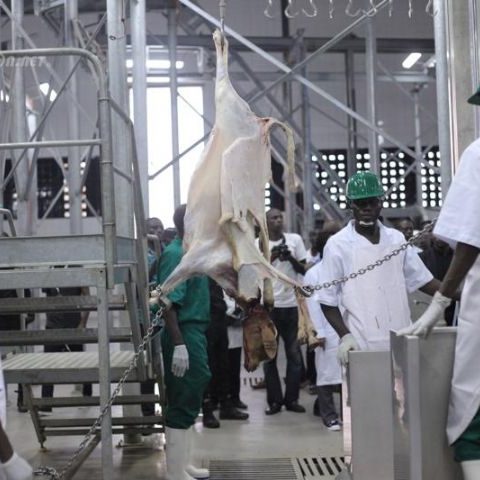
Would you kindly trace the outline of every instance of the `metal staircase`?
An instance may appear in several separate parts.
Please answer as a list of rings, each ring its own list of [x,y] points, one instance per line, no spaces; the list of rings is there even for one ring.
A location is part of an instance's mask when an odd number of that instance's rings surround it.
[[[42,447],[48,436],[85,434],[95,419],[78,416],[61,416],[62,408],[79,406],[91,406],[107,407],[111,394],[112,384],[116,383],[130,364],[150,323],[147,300],[148,280],[146,265],[146,246],[145,223],[133,126],[130,120],[109,97],[102,61],[89,51],[73,48],[4,51],[7,56],[50,56],[73,55],[89,63],[98,85],[98,132],[92,140],[64,140],[0,144],[0,150],[20,150],[28,148],[64,147],[68,144],[99,147],[102,209],[102,233],[88,235],[24,236],[0,237],[0,290],[27,289],[33,292],[46,288],[89,287],[90,295],[46,297],[35,296],[11,299],[0,299],[0,323],[4,314],[29,313],[95,311],[99,328],[31,331],[27,330],[3,332],[0,336],[0,346],[23,346],[57,344],[98,344],[97,351],[46,353],[26,353],[9,354],[2,363],[6,382],[23,384],[25,399],[39,441]],[[121,172],[122,177],[128,179],[132,192],[136,236],[119,236],[116,232],[115,200],[120,202],[122,198],[116,198],[115,178],[117,174],[112,155],[111,118],[112,110],[126,123],[131,136],[131,172]],[[80,455],[68,467],[62,478],[71,478],[84,460],[100,441],[102,450],[102,478],[112,478],[112,434],[150,433],[163,431],[162,416],[147,417],[122,414],[112,417],[111,408],[102,419],[101,426]],[[138,361],[127,382],[140,382],[153,378],[159,385],[160,395],[123,394],[116,398],[114,405],[138,405],[148,402],[161,403],[163,390],[158,342],[154,340]],[[79,383],[99,383],[100,397],[73,397],[35,398],[32,386],[46,384],[74,384]],[[128,328],[113,328],[112,311],[125,311],[128,318]],[[128,350],[109,351],[113,342],[131,346]],[[39,408],[53,408],[53,414],[48,418],[39,416]]]

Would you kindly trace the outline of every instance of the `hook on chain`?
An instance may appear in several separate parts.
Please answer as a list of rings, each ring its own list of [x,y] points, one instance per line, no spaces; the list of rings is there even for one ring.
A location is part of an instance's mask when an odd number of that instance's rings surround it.
[[[302,8],[302,11],[306,17],[312,18],[317,16],[318,12],[318,9],[316,5],[314,0],[308,0],[310,11],[309,11],[304,8]]]
[[[434,8],[433,1],[434,0],[428,0],[425,10],[425,12],[429,15],[433,17],[436,15],[436,12]]]
[[[275,18],[275,15],[273,13],[274,7],[273,0],[267,0],[267,5],[264,11],[264,15],[271,19]]]
[[[394,0],[389,0],[388,14],[391,18],[393,14]]]
[[[412,18],[413,12],[413,0],[409,0],[408,9],[408,17],[411,18]]]
[[[333,0],[329,0],[329,18],[332,19],[333,19],[334,9],[335,9],[334,5],[334,1]]]
[[[376,4],[375,5],[375,0],[370,0],[370,9],[368,10],[362,10],[362,13],[367,16],[369,17],[373,17],[377,14],[378,10],[378,8]]]
[[[221,31],[223,38],[225,35],[225,25],[226,5],[226,0],[220,0],[219,2],[220,18],[221,27]]]
[[[357,11],[356,12],[352,12],[353,4],[353,0],[349,0],[345,10],[345,14],[351,17],[356,17],[362,13],[362,9],[357,9]]]
[[[286,17],[289,18],[294,18],[299,14],[298,10],[297,12],[293,12],[294,0],[288,0],[288,4],[284,12]]]

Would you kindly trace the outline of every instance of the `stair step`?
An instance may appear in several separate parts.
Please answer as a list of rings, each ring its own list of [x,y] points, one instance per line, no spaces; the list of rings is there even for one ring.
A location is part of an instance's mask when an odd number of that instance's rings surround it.
[[[79,397],[64,397],[42,398],[33,398],[33,405],[38,407],[49,406],[55,408],[66,407],[89,406],[100,406],[100,397],[96,396],[88,397],[77,396]],[[160,398],[156,395],[152,394],[150,395],[122,395],[115,398],[114,405],[134,405],[148,403],[160,403]]]
[[[98,297],[89,295],[84,295],[80,296],[62,296],[40,297],[10,298],[2,298],[0,305],[0,323],[1,321],[1,315],[25,313],[71,312],[84,311],[96,311],[98,307]],[[126,307],[126,301],[124,295],[113,295],[110,297],[109,310],[124,310]]]
[[[111,431],[113,435],[143,434],[164,433],[164,428],[160,425],[150,426],[130,426],[120,427],[122,426],[113,427]],[[64,428],[60,429],[50,428],[44,428],[43,433],[46,437],[61,436],[84,436],[89,432],[89,428]]]
[[[96,418],[51,418],[41,417],[40,421],[42,426],[48,428],[80,427],[89,427],[95,422]],[[162,416],[140,416],[136,417],[112,417],[112,426],[137,426],[162,424],[163,420]]]
[[[37,384],[46,384],[99,383],[99,360],[97,352],[61,352],[59,353],[23,353],[9,356],[2,363],[4,376],[7,383]],[[133,351],[110,352],[110,373],[112,382],[117,382],[121,377],[135,355]],[[127,381],[138,381],[135,368]]]
[[[92,344],[98,342],[98,329],[88,328],[86,329],[57,329],[35,330],[13,331],[2,331],[0,338],[0,346],[35,345],[68,344]],[[130,328],[112,328],[110,334],[110,343],[126,343],[132,341],[132,333]],[[0,325],[2,320],[0,315]]]

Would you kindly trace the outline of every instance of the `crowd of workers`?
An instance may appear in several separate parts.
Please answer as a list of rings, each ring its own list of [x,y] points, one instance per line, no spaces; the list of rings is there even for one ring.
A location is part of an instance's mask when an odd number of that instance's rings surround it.
[[[270,315],[278,334],[277,343],[282,339],[286,357],[286,369],[283,388],[276,357],[263,362],[264,381],[255,388],[266,388],[266,415],[276,415],[284,409],[301,415],[307,408],[298,402],[301,386],[308,384],[309,393],[316,394],[312,409],[329,431],[342,430],[341,413],[333,396],[341,391],[342,366],[347,364],[349,350],[389,350],[389,330],[398,330],[412,325],[407,294],[420,290],[432,296],[436,293],[452,259],[452,249],[432,234],[427,234],[377,270],[370,271],[368,281],[359,277],[344,284],[319,290],[307,300],[310,318],[317,336],[316,348],[307,352],[305,357],[298,339],[299,311],[293,288],[277,280],[273,281],[275,305]],[[191,429],[199,412],[203,409],[203,425],[208,428],[217,428],[221,425],[214,412],[218,407],[220,420],[248,420],[247,407],[240,398],[241,315],[232,298],[228,297],[215,282],[195,276],[168,296],[174,307],[167,313],[163,339],[168,407],[166,412],[167,446],[178,451],[166,459],[170,479],[206,478],[208,474],[190,465],[189,448]],[[306,250],[303,239],[299,235],[285,231],[283,213],[273,208],[266,213],[272,264],[283,273],[307,285],[316,285],[347,276],[386,255],[412,237],[415,229],[411,218],[392,219],[389,228],[381,217],[383,191],[379,179],[372,172],[360,172],[350,179],[347,193],[353,218],[346,224],[318,219],[309,237],[310,248]],[[168,277],[182,257],[183,217],[186,209],[184,205],[174,213],[178,237],[166,246],[159,219],[149,219],[147,225],[149,234],[159,237],[163,251],[160,257],[151,240],[149,254],[152,275],[157,274],[156,282],[160,283]],[[444,315],[448,324],[452,324],[454,311],[451,307]],[[459,297],[457,292],[451,300],[452,305]],[[365,298],[375,298],[374,302],[365,302]]]

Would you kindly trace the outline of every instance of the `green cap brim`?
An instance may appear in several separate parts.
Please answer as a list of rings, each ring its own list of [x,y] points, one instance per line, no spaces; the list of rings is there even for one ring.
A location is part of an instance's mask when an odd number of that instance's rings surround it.
[[[468,99],[468,103],[475,105],[480,105],[480,86],[475,93]]]

